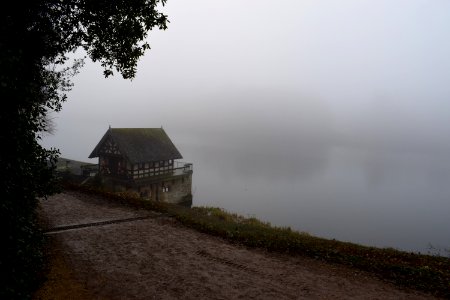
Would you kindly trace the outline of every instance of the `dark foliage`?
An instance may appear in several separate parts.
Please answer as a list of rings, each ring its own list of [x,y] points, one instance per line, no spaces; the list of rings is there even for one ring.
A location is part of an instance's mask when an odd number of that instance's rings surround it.
[[[166,0],[129,0],[125,1],[103,0],[37,0],[33,1],[6,1],[1,4],[0,13],[0,92],[3,105],[0,114],[1,127],[0,132],[0,190],[2,194],[0,205],[0,217],[2,221],[2,254],[0,258],[1,280],[0,299],[29,298],[34,287],[42,264],[41,245],[42,237],[36,222],[36,209],[39,197],[44,197],[56,191],[53,175],[54,165],[58,153],[56,149],[45,150],[39,144],[40,135],[48,129],[48,111],[59,111],[66,98],[65,92],[71,88],[70,77],[76,73],[82,64],[78,62],[67,68],[68,53],[82,47],[92,59],[102,64],[105,76],[112,75],[114,71],[121,73],[124,78],[132,78],[135,74],[138,59],[150,46],[144,41],[148,31],[155,27],[165,30],[167,21],[166,16],[157,11],[157,4],[164,4]]]

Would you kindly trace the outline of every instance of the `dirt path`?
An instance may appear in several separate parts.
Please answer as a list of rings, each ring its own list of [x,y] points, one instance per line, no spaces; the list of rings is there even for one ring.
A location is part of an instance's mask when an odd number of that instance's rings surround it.
[[[38,294],[37,299],[77,298],[90,299],[434,299],[430,296],[402,289],[373,278],[369,275],[346,267],[326,264],[305,258],[273,254],[229,244],[220,239],[183,227],[173,219],[160,214],[108,204],[100,199],[76,193],[63,193],[42,201],[41,214],[48,222],[48,228],[87,223],[102,222],[96,225],[49,232],[54,242],[53,246],[55,265],[60,264],[59,271],[65,275],[54,275]]]

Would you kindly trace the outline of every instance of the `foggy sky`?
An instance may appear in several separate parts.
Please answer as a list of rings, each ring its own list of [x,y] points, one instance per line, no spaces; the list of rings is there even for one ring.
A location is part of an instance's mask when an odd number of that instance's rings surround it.
[[[104,79],[99,65],[88,62],[74,81],[75,85],[60,113],[53,115],[57,127],[55,135],[44,137],[43,146],[60,148],[63,157],[84,161],[109,127],[163,127],[187,161],[194,163],[194,204],[214,205],[243,213],[253,213],[263,219],[323,236],[375,245],[421,250],[430,242],[449,248],[450,146],[450,1],[442,0],[285,0],[281,1],[253,0],[181,1],[169,0],[163,11],[169,16],[170,23],[167,32],[150,32],[149,42],[152,48],[140,61],[136,78],[127,82],[119,76]]]
[[[320,142],[401,151],[448,151],[450,95],[450,1],[403,1],[282,1],[274,5],[272,1],[171,1],[162,10],[170,16],[169,30],[151,32],[149,39],[152,48],[140,62],[136,79],[127,82],[118,75],[110,79],[103,79],[100,66],[89,63],[74,80],[75,86],[61,113],[54,115],[57,126],[56,135],[45,138],[44,145],[60,148],[63,156],[85,160],[95,144],[108,127],[163,127],[178,141],[210,142],[219,136],[245,143],[249,135],[266,140],[292,139],[293,133],[298,132]]]

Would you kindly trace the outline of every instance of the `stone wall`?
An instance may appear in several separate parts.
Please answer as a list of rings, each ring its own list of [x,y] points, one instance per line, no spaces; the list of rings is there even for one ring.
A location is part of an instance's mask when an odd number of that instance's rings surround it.
[[[126,191],[138,193],[142,198],[156,201],[179,204],[184,202],[187,200],[192,202],[192,171],[189,171],[184,174],[162,179],[158,181],[150,183],[132,184],[127,184],[118,181],[113,178],[103,178],[103,186],[115,192],[122,192]]]
[[[150,199],[154,201],[158,201],[170,203],[181,203],[185,201],[188,196],[189,199],[192,195],[192,171],[182,175],[176,176],[163,180],[159,182],[150,184],[142,185],[136,188],[136,191],[144,198]]]
[[[161,200],[162,201],[170,203],[180,203],[184,201],[187,196],[191,196],[192,192],[192,173],[188,173],[185,175],[179,176],[175,179],[165,183],[167,188],[168,188],[165,193],[163,190]]]

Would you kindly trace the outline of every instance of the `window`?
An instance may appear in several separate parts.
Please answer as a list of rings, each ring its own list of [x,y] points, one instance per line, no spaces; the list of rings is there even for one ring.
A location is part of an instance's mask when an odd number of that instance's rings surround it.
[[[169,192],[169,187],[167,186],[163,186],[162,188],[162,192]]]

